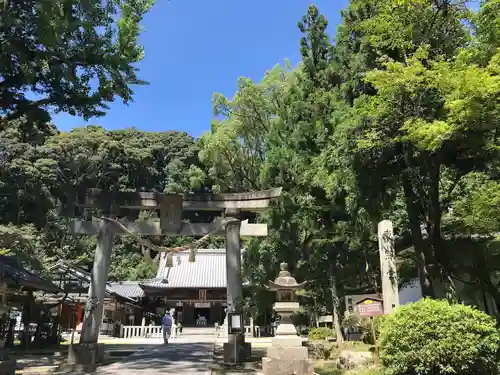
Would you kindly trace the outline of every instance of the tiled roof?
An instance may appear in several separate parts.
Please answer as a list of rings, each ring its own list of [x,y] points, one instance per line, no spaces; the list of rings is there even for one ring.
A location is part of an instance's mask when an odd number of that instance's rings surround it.
[[[144,287],[151,288],[166,288],[168,287],[167,283],[168,285],[167,279],[159,278],[153,278],[155,279],[142,280],[140,281],[140,285],[143,289]]]
[[[52,272],[59,273],[65,273],[70,275],[82,281],[89,286],[91,278],[90,273],[77,266],[71,264],[65,261],[60,261],[51,268]],[[116,295],[132,302],[134,302],[129,295],[123,294],[113,288],[112,283],[108,282],[105,291],[106,295]],[[132,282],[125,282],[128,283],[134,283]],[[136,286],[140,289],[139,285]]]
[[[0,263],[3,268],[6,275],[8,277],[20,285],[28,288],[42,291],[47,292],[56,293],[60,290],[58,287],[49,281],[41,278],[41,277],[30,271],[29,271],[21,266],[14,257],[10,256],[0,256]]]
[[[120,295],[130,298],[141,298],[145,296],[144,291],[139,284],[141,282],[129,281],[123,281],[119,282],[111,282],[110,287],[114,292]]]
[[[166,267],[166,254],[162,253],[156,279],[151,280],[140,283],[144,286],[162,288],[226,288],[227,284],[226,269],[226,256],[225,249],[198,249],[196,253],[196,262],[188,262],[189,252],[185,252],[174,255],[173,267]]]

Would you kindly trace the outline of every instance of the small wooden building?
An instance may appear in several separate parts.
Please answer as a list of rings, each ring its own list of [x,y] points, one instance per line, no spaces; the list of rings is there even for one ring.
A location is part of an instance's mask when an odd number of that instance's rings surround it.
[[[33,272],[20,265],[20,264],[15,256],[10,256],[2,255],[0,258],[0,283],[2,291],[0,294],[0,302],[7,305],[12,304],[16,304],[16,300],[22,302],[27,292],[32,292],[39,291],[43,293],[54,294],[61,292],[59,288],[51,282],[45,279]],[[21,298],[16,298],[17,296]]]
[[[60,317],[61,315],[61,329],[66,330],[75,328],[78,331],[83,321],[85,306],[87,299],[91,276],[89,272],[77,266],[71,264],[65,261],[60,261],[51,268],[54,282],[57,284],[61,291],[56,298],[62,298],[66,295],[66,300],[61,306]],[[131,298],[121,293],[113,288],[112,283],[108,283],[105,296],[103,318],[103,325],[100,330],[110,333],[115,329],[111,325],[118,323],[122,325],[128,325],[132,322],[135,324],[140,324],[143,308],[139,300]],[[129,317],[133,317],[132,321]]]
[[[50,314],[47,317],[47,311],[43,311],[42,305],[36,303],[35,294],[51,296],[57,295],[60,291],[57,286],[33,272],[22,266],[20,264],[15,256],[10,256],[2,255],[0,258],[0,345],[2,348],[10,335],[8,346],[13,345],[13,332],[22,320],[27,328],[26,335],[30,337],[45,328],[49,329],[50,325],[36,328],[35,331],[31,331],[31,324],[35,324],[34,328],[44,319],[51,319]],[[19,314],[17,317],[12,315],[16,309]]]
[[[33,296],[35,292],[41,293],[47,295],[55,295],[61,291],[56,285],[22,266],[20,264],[15,256],[0,256],[0,303],[1,307],[0,315],[5,315],[11,308],[15,308],[22,310],[24,304],[29,301],[34,302]]]

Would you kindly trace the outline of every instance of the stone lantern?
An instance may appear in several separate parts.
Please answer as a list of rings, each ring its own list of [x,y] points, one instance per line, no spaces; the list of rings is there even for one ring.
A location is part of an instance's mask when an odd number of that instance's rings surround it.
[[[281,270],[277,278],[273,281],[269,281],[268,289],[271,291],[275,291],[277,295],[277,301],[274,305],[273,308],[276,313],[280,315],[281,320],[275,333],[275,337],[284,336],[297,336],[297,333],[291,318],[292,314],[300,308],[297,296],[296,295],[296,291],[304,289],[306,282],[298,284],[295,278],[289,273],[287,263],[281,263],[280,268]]]
[[[312,375],[314,372],[314,365],[312,361],[308,359],[308,354],[307,347],[302,346],[302,338],[298,336],[297,332],[291,318],[292,314],[299,309],[300,306],[296,295],[296,291],[304,289],[306,282],[298,283],[291,275],[285,262],[280,265],[281,270],[274,282],[270,281],[268,289],[277,293],[277,300],[273,307],[276,312],[281,318],[271,345],[267,350],[267,355],[262,360],[262,370],[265,375],[287,375],[291,374],[302,375]]]

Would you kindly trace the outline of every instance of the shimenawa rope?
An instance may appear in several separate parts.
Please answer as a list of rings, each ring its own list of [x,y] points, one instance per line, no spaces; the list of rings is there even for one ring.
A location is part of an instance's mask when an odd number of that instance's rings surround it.
[[[202,237],[192,243],[181,246],[175,247],[169,247],[159,246],[151,243],[130,230],[124,225],[119,221],[115,219],[107,217],[101,217],[102,220],[105,220],[113,223],[128,234],[137,240],[142,246],[160,253],[164,252],[168,253],[167,258],[167,263],[172,264],[173,260],[168,255],[196,249],[201,243],[217,232],[228,223],[238,219],[232,218],[223,218],[215,229],[206,234]],[[195,254],[193,252],[190,256],[190,261],[194,262],[194,258]]]

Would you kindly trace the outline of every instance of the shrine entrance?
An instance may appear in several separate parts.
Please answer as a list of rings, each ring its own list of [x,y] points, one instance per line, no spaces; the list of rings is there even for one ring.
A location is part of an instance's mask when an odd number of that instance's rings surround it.
[[[71,364],[84,364],[90,358],[100,358],[101,347],[97,343],[99,331],[102,319],[104,294],[107,282],[114,236],[119,235],[131,235],[143,246],[145,256],[150,258],[151,250],[166,254],[162,259],[168,267],[174,267],[173,254],[190,251],[189,262],[196,262],[196,248],[206,239],[211,236],[226,236],[227,312],[236,312],[240,310],[239,302],[242,298],[241,251],[241,236],[267,236],[267,225],[248,222],[259,212],[268,208],[269,204],[280,197],[282,188],[258,192],[214,195],[212,194],[188,195],[165,194],[149,192],[126,192],[89,189],[83,197],[78,197],[75,203],[76,207],[93,209],[102,212],[102,216],[89,221],[73,220],[70,227],[74,234],[98,235],[97,243],[80,344],[84,344],[77,348],[70,348]],[[202,237],[187,246],[171,248],[154,245],[140,236],[160,236],[162,235]],[[213,212],[219,218],[209,223],[194,223],[184,221],[184,212]],[[242,361],[241,354],[248,352],[242,348],[246,345],[241,334],[229,335],[229,344],[235,348],[229,351],[235,355],[234,361]],[[159,221],[136,222],[140,210],[159,211]],[[98,355],[88,356],[89,352],[95,351]],[[186,311],[183,307],[183,319],[186,319]],[[168,275],[163,283],[169,285]],[[135,216],[130,214],[134,209],[136,212]],[[207,307],[197,307],[202,310]]]
[[[211,314],[211,303],[209,302],[196,302],[198,303],[194,303],[194,312],[195,322],[196,326],[207,326],[212,325],[212,322],[210,318]]]

